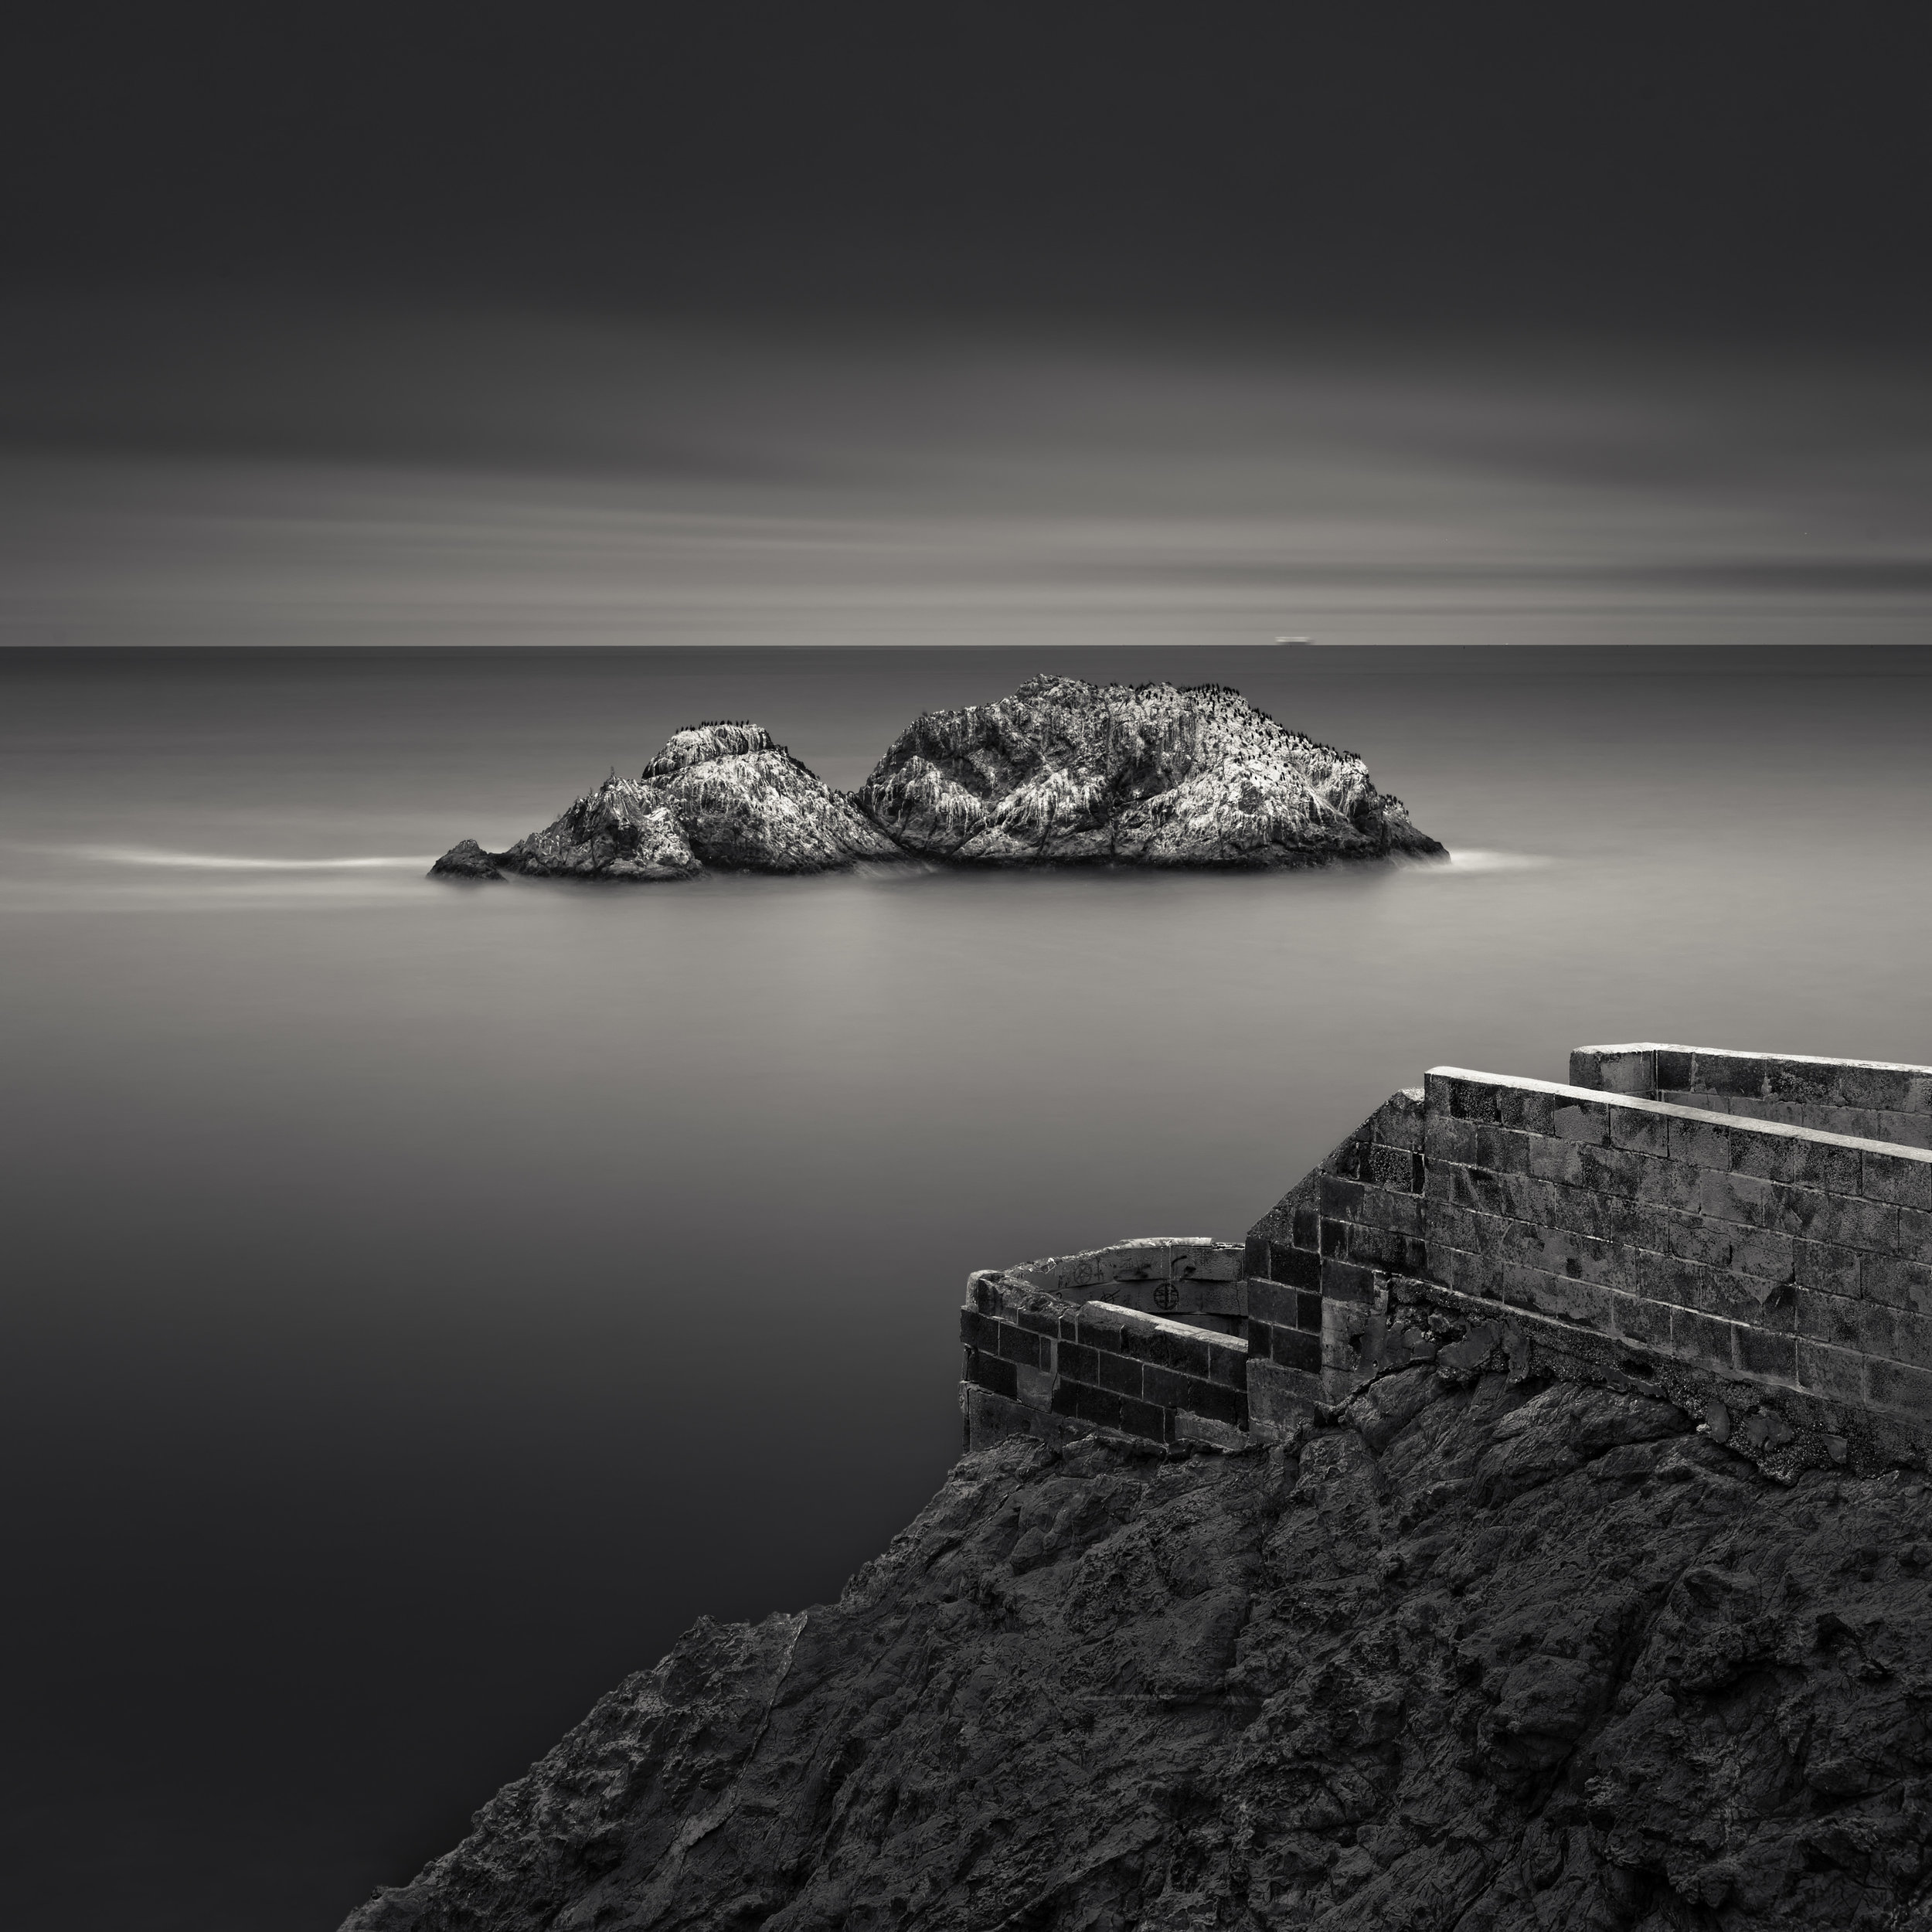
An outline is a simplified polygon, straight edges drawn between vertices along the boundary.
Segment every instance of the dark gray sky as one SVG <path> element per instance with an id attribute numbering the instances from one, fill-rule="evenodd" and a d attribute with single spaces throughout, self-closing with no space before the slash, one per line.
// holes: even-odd
<path id="1" fill-rule="evenodd" d="M 376 641 L 1252 641 L 1285 632 L 1366 641 L 1627 639 L 1925 641 L 1932 596 L 1932 252 L 1924 247 L 1932 124 L 1920 97 L 1932 36 L 1905 9 L 1420 7 L 680 5 L 29 5 L 10 17 L 0 144 L 0 642 Z"/>
<path id="2" fill-rule="evenodd" d="M 1932 261 L 1923 244 L 1932 128 L 1922 97 L 1929 38 L 1923 11 L 1901 6 L 1420 5 L 1210 6 L 811 4 L 461 5 L 28 0 L 11 13 L 0 144 L 6 273 L 15 289 L 265 284 L 488 302 L 968 315 L 1046 311 L 1308 320 L 1386 328 L 1537 324 L 1910 340 L 1932 310 Z"/>

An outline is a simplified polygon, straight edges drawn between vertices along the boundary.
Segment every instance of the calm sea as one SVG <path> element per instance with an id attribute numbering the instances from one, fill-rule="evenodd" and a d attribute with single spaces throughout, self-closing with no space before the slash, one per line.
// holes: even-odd
<path id="1" fill-rule="evenodd" d="M 5 955 L 5 1294 L 0 1366 L 8 1583 L 0 1849 L 10 1924 L 73 1932 L 323 1932 L 376 1882 L 398 1882 L 462 1834 L 470 1811 L 701 1613 L 736 1619 L 825 1598 L 923 1502 L 957 1450 L 955 1310 L 968 1270 L 1141 1233 L 1237 1235 L 1383 1096 L 1440 1061 L 1560 1078 L 1571 1044 L 1641 1038 L 1932 1062 L 1932 651 L 1583 649 L 923 651 L 10 652 L 0 655 L 0 940 Z M 697 718 L 754 716 L 832 781 L 852 784 L 915 712 L 992 699 L 1037 671 L 1233 683 L 1292 726 L 1359 750 L 1455 862 L 1295 876 L 955 875 L 921 869 L 631 889 L 432 884 L 424 867 L 460 836 L 506 842 Z"/>

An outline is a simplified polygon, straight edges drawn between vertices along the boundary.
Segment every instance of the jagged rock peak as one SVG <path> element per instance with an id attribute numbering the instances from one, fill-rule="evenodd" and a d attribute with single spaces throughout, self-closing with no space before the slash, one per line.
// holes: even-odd
<path id="1" fill-rule="evenodd" d="M 662 750 L 643 767 L 643 779 L 669 776 L 688 767 L 723 757 L 758 751 L 784 750 L 766 728 L 750 720 L 709 720 L 675 731 Z"/>
<path id="2" fill-rule="evenodd" d="M 1360 757 L 1285 728 L 1227 685 L 1100 685 L 1050 674 L 1034 679 L 995 704 L 924 714 L 900 735 L 856 794 L 862 808 L 910 851 L 967 862 L 1121 861 L 1157 865 L 1295 866 L 1401 852 L 1439 855 L 1444 848 L 1413 825 L 1400 800 L 1377 790 Z"/>

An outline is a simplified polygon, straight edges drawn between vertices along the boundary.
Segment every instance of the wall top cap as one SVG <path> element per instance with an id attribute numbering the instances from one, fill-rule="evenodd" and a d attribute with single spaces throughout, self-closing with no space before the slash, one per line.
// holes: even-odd
<path id="1" fill-rule="evenodd" d="M 1621 1043 L 1580 1046 L 1574 1052 L 1608 1055 L 1651 1052 L 1687 1053 L 1705 1057 L 1770 1061 L 1815 1066 L 1855 1068 L 1876 1071 L 1932 1076 L 1932 1066 L 1719 1048 L 1665 1042 L 1631 1042 Z"/>
<path id="2" fill-rule="evenodd" d="M 1841 1134 L 1742 1114 L 1700 1109 L 1601 1090 L 1448 1066 L 1438 1066 L 1427 1070 L 1427 1078 L 1478 1083 L 1496 1087 L 1550 1094 L 1585 1104 L 1686 1119 L 1726 1128 L 1734 1134 L 1761 1135 L 1832 1145 L 1924 1164 L 1932 1164 L 1932 1151 L 1893 1142 Z"/>

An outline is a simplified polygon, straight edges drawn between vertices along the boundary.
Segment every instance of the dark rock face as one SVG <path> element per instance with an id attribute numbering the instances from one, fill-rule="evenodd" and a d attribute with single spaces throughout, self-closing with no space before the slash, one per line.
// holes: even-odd
<path id="1" fill-rule="evenodd" d="M 1405 852 L 1439 855 L 1444 849 L 1412 825 L 1400 801 L 1376 791 L 1361 759 L 1288 731 L 1226 687 L 1097 686 L 1073 678 L 1036 678 L 996 704 L 923 716 L 896 740 L 857 794 L 862 808 L 910 851 L 964 862 L 1113 861 L 1151 865 L 1281 866 Z"/>
<path id="2" fill-rule="evenodd" d="M 1712 1442 L 1669 1403 L 1580 1383 L 1525 1384 L 1417 1366 L 1386 1376 L 1295 1447 L 1230 1457 L 1015 1440 L 962 1460 L 926 1512 L 830 1607 L 728 1629 L 702 1621 L 477 1815 L 473 1835 L 404 1888 L 378 1893 L 345 1932 L 578 1932 L 579 1928 L 1080 1928 L 1265 1927 L 1522 1932 L 1560 1928 L 1925 1927 L 1932 1922 L 1932 1502 L 1922 1478 L 1805 1473 L 1783 1487 Z"/>
<path id="3" fill-rule="evenodd" d="M 464 839 L 437 860 L 431 868 L 431 876 L 464 879 L 489 880 L 499 879 L 503 876 L 496 856 L 483 850 L 474 839 Z"/>
<path id="4" fill-rule="evenodd" d="M 468 839 L 436 862 L 432 876 L 500 876 L 502 869 L 532 875 L 650 881 L 687 877 L 711 867 L 806 872 L 902 855 L 896 846 L 859 813 L 848 795 L 828 787 L 759 726 L 747 721 L 711 723 L 679 731 L 633 781 L 612 775 L 594 791 L 579 798 L 550 825 L 493 855 Z"/>

